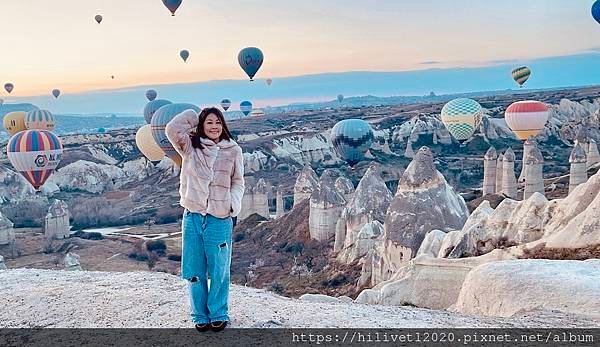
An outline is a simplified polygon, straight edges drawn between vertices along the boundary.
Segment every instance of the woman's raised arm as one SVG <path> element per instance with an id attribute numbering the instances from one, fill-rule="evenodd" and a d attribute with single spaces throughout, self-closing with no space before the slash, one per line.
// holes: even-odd
<path id="1" fill-rule="evenodd" d="M 189 109 L 176 116 L 166 125 L 165 132 L 167 137 L 175 149 L 182 157 L 188 154 L 192 151 L 192 146 L 190 136 L 190 132 L 196 130 L 199 120 L 197 113 L 193 110 Z"/>

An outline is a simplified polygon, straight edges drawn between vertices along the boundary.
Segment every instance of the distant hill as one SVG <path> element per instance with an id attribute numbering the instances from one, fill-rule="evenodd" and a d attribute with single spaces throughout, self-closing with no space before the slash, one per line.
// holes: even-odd
<path id="1" fill-rule="evenodd" d="M 532 68 L 532 75 L 523 90 L 542 89 L 573 86 L 584 86 L 600 84 L 599 69 L 600 51 L 581 54 L 524 61 L 499 62 L 490 66 L 474 68 L 436 68 L 413 71 L 391 72 L 352 72 L 330 73 L 274 78 L 273 83 L 270 87 L 261 79 L 251 82 L 244 80 L 220 80 L 194 83 L 138 86 L 113 90 L 106 90 L 72 94 L 65 93 L 57 101 L 47 95 L 35 97 L 19 98 L 6 98 L 12 102 L 30 102 L 58 113 L 133 113 L 140 114 L 147 101 L 144 95 L 148 87 L 158 90 L 159 97 L 178 102 L 188 102 L 201 105 L 218 104 L 222 98 L 230 98 L 233 102 L 231 110 L 237 110 L 239 102 L 246 99 L 253 101 L 258 107 L 284 105 L 297 102 L 308 103 L 327 101 L 333 101 L 339 93 L 347 97 L 371 95 L 376 97 L 399 96 L 428 97 L 432 91 L 436 95 L 488 91 L 516 90 L 516 84 L 510 76 L 511 69 L 515 66 L 524 64 Z"/>

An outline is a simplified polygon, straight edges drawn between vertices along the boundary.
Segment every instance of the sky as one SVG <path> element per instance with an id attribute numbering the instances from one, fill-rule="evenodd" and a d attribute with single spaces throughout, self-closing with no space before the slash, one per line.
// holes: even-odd
<path id="1" fill-rule="evenodd" d="M 228 0 L 210 1 L 184 0 L 175 17 L 171 16 L 160 0 L 21 0 L 2 2 L 0 18 L 3 28 L 0 59 L 0 83 L 12 82 L 16 86 L 11 96 L 1 93 L 3 98 L 48 95 L 53 88 L 59 88 L 64 95 L 91 91 L 139 86 L 246 78 L 237 62 L 237 51 L 246 46 L 258 46 L 264 52 L 265 62 L 257 78 L 274 78 L 344 71 L 406 71 L 436 68 L 477 67 L 506 63 L 514 64 L 540 58 L 574 55 L 599 50 L 600 26 L 590 16 L 591 0 L 453 0 L 380 0 L 368 2 L 361 0 Z M 182 48 L 190 51 L 189 61 L 185 64 L 178 55 Z M 96 13 L 104 16 L 100 25 L 93 20 Z"/>

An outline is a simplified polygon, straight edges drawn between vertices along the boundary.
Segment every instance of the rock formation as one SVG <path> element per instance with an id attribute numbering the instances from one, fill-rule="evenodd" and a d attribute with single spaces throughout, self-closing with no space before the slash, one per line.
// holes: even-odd
<path id="1" fill-rule="evenodd" d="M 517 194 L 517 181 L 515 175 L 514 167 L 515 161 L 515 155 L 512 149 L 508 148 L 504 154 L 502 169 L 502 193 L 511 198 L 516 198 Z"/>
<path id="2" fill-rule="evenodd" d="M 358 259 L 366 255 L 370 250 L 379 250 L 383 244 L 383 240 L 384 228 L 381 222 L 374 220 L 365 224 L 364 224 L 356 236 L 353 243 L 349 246 L 343 249 L 337 256 L 337 260 L 343 263 L 349 264 Z"/>
<path id="3" fill-rule="evenodd" d="M 433 230 L 427 233 L 417 253 L 417 257 L 421 255 L 425 255 L 436 258 L 439 252 L 442 246 L 442 243 L 446 235 L 446 233 L 440 230 Z"/>
<path id="4" fill-rule="evenodd" d="M 282 216 L 285 212 L 284 202 L 283 197 L 283 192 L 280 187 L 277 189 L 276 202 L 276 217 L 274 218 L 278 218 Z"/>
<path id="5" fill-rule="evenodd" d="M 482 196 L 494 194 L 496 192 L 495 188 L 496 188 L 497 155 L 494 147 L 490 147 L 484 156 L 484 177 L 482 193 L 484 195 Z"/>
<path id="6" fill-rule="evenodd" d="M 0 255 L 0 270 L 6 270 L 7 268 L 4 262 L 4 259 L 2 255 Z"/>
<path id="7" fill-rule="evenodd" d="M 355 192 L 350 200 L 346 205 L 336 226 L 336 235 L 334 247 L 334 251 L 338 251 L 344 248 L 352 247 L 356 240 L 359 233 L 364 225 L 372 221 L 376 220 L 382 223 L 385 221 L 386 212 L 393 198 L 392 194 L 387 187 L 380 174 L 380 166 L 377 164 L 372 164 L 368 169 L 360 181 Z"/>
<path id="8" fill-rule="evenodd" d="M 253 214 L 258 214 L 265 218 L 269 219 L 270 215 L 268 203 L 268 191 L 269 187 L 263 178 L 257 181 L 253 178 L 245 177 L 245 192 L 242 201 L 242 208 L 238 217 L 239 220 L 243 220 Z"/>
<path id="9" fill-rule="evenodd" d="M 412 143 L 409 138 L 408 140 L 407 138 L 406 149 L 404 155 L 404 157 L 409 158 L 413 158 L 414 156 L 414 152 L 412 147 Z"/>
<path id="10" fill-rule="evenodd" d="M 426 234 L 434 229 L 445 230 L 461 229 L 468 217 L 468 209 L 462 197 L 448 184 L 443 176 L 435 167 L 431 150 L 423 146 L 409 165 L 400 179 L 398 189 L 386 215 L 383 252 L 373 264 L 373 284 L 389 278 L 393 273 L 415 256 Z"/>
<path id="11" fill-rule="evenodd" d="M 569 195 L 579 185 L 586 182 L 588 178 L 587 175 L 587 159 L 586 154 L 580 143 L 577 142 L 574 147 L 569 158 L 569 161 L 571 165 L 570 171 L 569 188 Z"/>
<path id="12" fill-rule="evenodd" d="M 335 182 L 335 186 L 339 193 L 344 197 L 346 201 L 350 200 L 355 190 L 354 186 L 351 180 L 345 177 L 338 177 Z"/>
<path id="13" fill-rule="evenodd" d="M 332 170 L 326 169 L 323 173 L 317 185 L 310 198 L 309 230 L 311 238 L 319 241 L 326 240 L 335 235 L 336 224 L 341 214 L 343 208 L 346 202 L 343 196 L 336 189 L 332 178 L 333 174 Z"/>
<path id="14" fill-rule="evenodd" d="M 305 199 L 309 199 L 313 191 L 317 187 L 318 181 L 318 177 L 315 172 L 310 166 L 306 165 L 301 172 L 297 178 L 294 188 L 294 206 L 300 202 Z"/>
<path id="15" fill-rule="evenodd" d="M 502 193 L 502 181 L 503 165 L 504 155 L 500 154 L 497 159 L 496 166 L 496 179 L 495 192 L 499 194 Z"/>
<path id="16" fill-rule="evenodd" d="M 600 154 L 598 149 L 597 142 L 593 139 L 589 139 L 587 151 L 587 166 L 588 168 L 597 163 L 600 162 Z"/>
<path id="17" fill-rule="evenodd" d="M 73 271 L 81 271 L 82 269 L 79 260 L 80 256 L 74 253 L 67 253 L 64 258 L 63 261 L 64 266 L 64 270 Z"/>
<path id="18" fill-rule="evenodd" d="M 11 221 L 0 212 L 0 245 L 7 245 L 11 244 L 15 242 L 15 235 L 13 227 L 14 225 Z"/>
<path id="19" fill-rule="evenodd" d="M 537 144 L 533 137 L 530 136 L 524 143 L 523 146 L 523 154 L 521 171 L 519 175 L 518 180 L 519 183 L 523 183 L 525 181 L 526 173 L 526 163 L 531 154 L 532 149 L 537 146 Z"/>
<path id="20" fill-rule="evenodd" d="M 538 148 L 535 142 L 531 142 L 527 158 L 524 162 L 523 166 L 525 169 L 525 183 L 523 199 L 527 199 L 536 192 L 544 195 L 543 170 L 543 166 L 544 160 L 541 152 Z"/>
<path id="21" fill-rule="evenodd" d="M 68 205 L 64 202 L 60 200 L 55 200 L 51 206 L 49 207 L 48 212 L 45 218 L 44 232 L 47 240 L 56 239 L 62 239 L 70 237 L 70 225 L 69 220 L 70 216 L 69 214 Z"/>
<path id="22" fill-rule="evenodd" d="M 405 142 L 406 139 L 411 139 L 411 142 L 416 142 L 421 136 L 431 138 L 441 144 L 451 144 L 452 140 L 450 134 L 439 118 L 440 116 L 423 114 L 420 114 L 416 116 L 396 127 L 393 132 L 392 138 L 395 143 L 400 143 Z"/>

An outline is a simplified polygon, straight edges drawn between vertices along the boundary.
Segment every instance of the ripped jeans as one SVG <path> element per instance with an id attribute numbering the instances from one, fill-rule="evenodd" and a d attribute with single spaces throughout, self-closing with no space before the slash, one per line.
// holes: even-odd
<path id="1" fill-rule="evenodd" d="M 232 248 L 232 221 L 231 217 L 223 218 L 218 218 L 208 214 L 204 217 L 202 214 L 189 212 L 186 208 L 183 217 L 183 222 L 181 277 L 187 281 L 190 296 L 191 318 L 195 324 L 204 324 L 213 321 L 228 321 L 228 300 L 230 280 L 230 271 Z M 210 276 L 210 286 L 208 280 Z"/>

